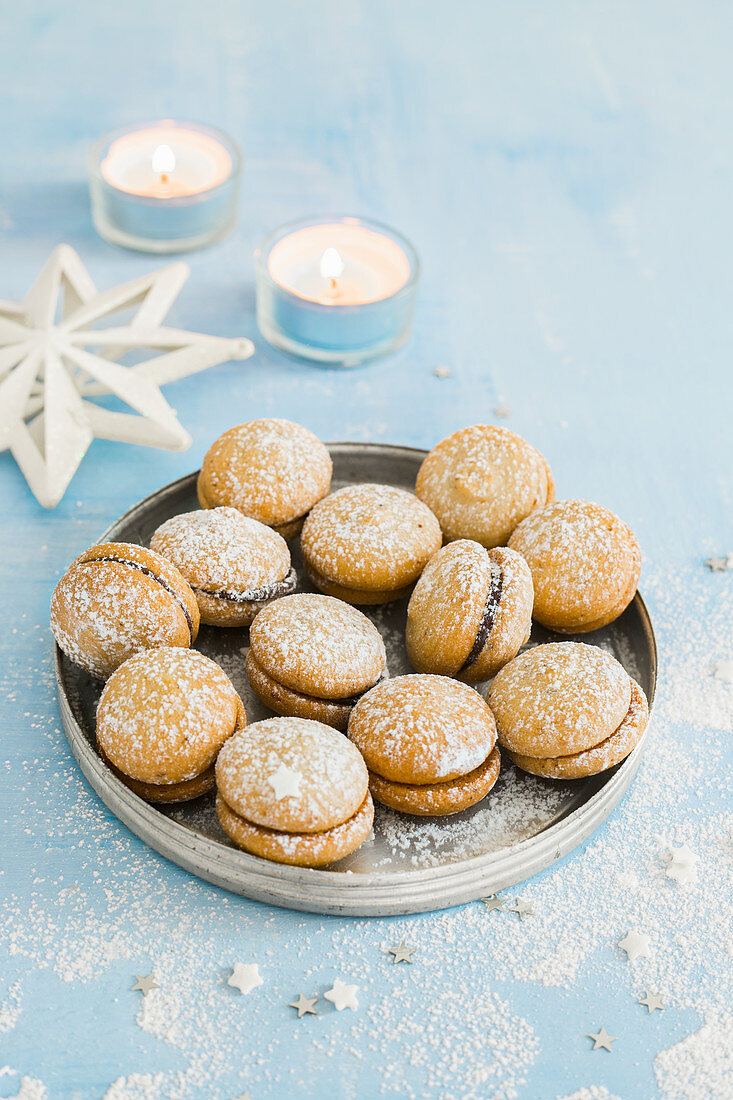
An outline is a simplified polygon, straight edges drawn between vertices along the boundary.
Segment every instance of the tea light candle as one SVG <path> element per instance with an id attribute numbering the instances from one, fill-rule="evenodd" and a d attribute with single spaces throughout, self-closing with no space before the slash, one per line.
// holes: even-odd
<path id="1" fill-rule="evenodd" d="M 105 135 L 92 151 L 90 161 L 90 189 L 94 224 L 101 236 L 114 243 L 142 251 L 164 253 L 201 247 L 225 236 L 234 226 L 236 219 L 240 158 L 235 143 L 221 131 L 191 123 L 165 120 L 136 127 L 124 128 Z"/>
<path id="2" fill-rule="evenodd" d="M 418 257 L 409 242 L 388 227 L 353 217 L 313 218 L 282 227 L 269 237 L 256 252 L 258 325 L 264 337 L 278 349 L 300 357 L 332 365 L 351 366 L 395 350 L 405 343 L 410 333 L 419 273 Z"/>

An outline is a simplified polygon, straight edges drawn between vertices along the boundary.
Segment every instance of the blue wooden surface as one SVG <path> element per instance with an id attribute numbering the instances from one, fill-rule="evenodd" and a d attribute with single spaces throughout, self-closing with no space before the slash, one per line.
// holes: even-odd
<path id="1" fill-rule="evenodd" d="M 37 507 L 11 458 L 1 455 L 3 621 L 0 720 L 3 741 L 0 1032 L 0 1096 L 16 1095 L 22 1074 L 42 1082 L 50 1096 L 99 1097 L 120 1077 L 115 1096 L 404 1096 L 553 1098 L 598 1085 L 586 1098 L 721 1095 L 719 1068 L 690 1093 L 656 1055 L 700 1029 L 730 964 L 718 936 L 726 894 L 720 864 L 729 794 L 721 775 L 730 688 L 709 676 L 716 660 L 730 657 L 730 575 L 706 572 L 701 559 L 732 548 L 731 451 L 731 8 L 721 3 L 557 3 L 213 2 L 128 0 L 117 5 L 37 1 L 4 9 L 1 42 L 0 298 L 20 298 L 57 242 L 76 246 L 102 289 L 158 266 L 158 261 L 109 247 L 92 232 L 84 162 L 91 141 L 112 126 L 167 114 L 210 122 L 234 134 L 245 155 L 243 210 L 233 238 L 191 258 L 192 275 L 169 318 L 180 327 L 255 338 L 252 250 L 262 235 L 289 219 L 329 209 L 364 214 L 392 223 L 416 243 L 425 268 L 414 336 L 401 354 L 352 373 L 322 370 L 284 359 L 258 340 L 256 356 L 172 385 L 165 391 L 195 439 L 188 454 L 171 454 L 96 442 L 55 513 Z M 549 456 L 561 496 L 589 496 L 620 512 L 638 533 L 645 555 L 644 587 L 659 634 L 663 671 L 655 734 L 634 792 L 590 847 L 523 889 L 540 913 L 534 925 L 469 906 L 446 915 L 350 922 L 272 911 L 199 883 L 151 852 L 111 818 L 82 781 L 59 729 L 46 614 L 51 587 L 66 564 L 132 502 L 197 465 L 213 437 L 236 422 L 267 414 L 297 419 L 326 439 L 376 440 L 427 446 L 461 424 L 490 419 L 499 400 L 513 410 L 507 422 Z M 296 1019 L 286 1005 L 299 991 L 324 990 L 336 974 L 360 984 L 360 1011 Z M 688 841 L 701 855 L 700 882 L 677 895 L 660 869 L 653 833 Z M 615 945 L 630 924 L 654 927 L 654 959 L 629 966 Z M 267 983 L 247 999 L 225 986 L 228 965 L 258 960 Z M 153 964 L 165 992 L 144 1020 L 130 983 Z M 414 966 L 390 969 L 381 951 L 402 937 L 418 945 Z M 647 985 L 663 988 L 670 1007 L 651 1017 L 633 1001 Z M 619 1038 L 613 1053 L 593 1052 L 585 1035 L 603 1024 Z M 581 963 L 558 978 L 572 940 L 583 944 Z M 541 979 L 541 959 L 562 960 Z M 437 364 L 450 365 L 452 378 L 435 378 Z"/>

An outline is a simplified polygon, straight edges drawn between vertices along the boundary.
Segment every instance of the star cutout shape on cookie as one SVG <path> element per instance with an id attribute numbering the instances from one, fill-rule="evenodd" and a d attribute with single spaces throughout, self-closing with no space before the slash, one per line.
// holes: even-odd
<path id="1" fill-rule="evenodd" d="M 671 858 L 666 870 L 666 875 L 682 886 L 696 881 L 697 877 L 696 863 L 699 857 L 685 844 L 678 848 L 670 847 L 669 850 Z"/>
<path id="2" fill-rule="evenodd" d="M 263 979 L 259 973 L 259 968 L 258 964 L 246 964 L 236 963 L 233 967 L 232 973 L 228 980 L 228 985 L 239 989 L 242 994 L 248 994 L 255 988 L 263 984 Z"/>
<path id="3" fill-rule="evenodd" d="M 598 1033 L 589 1033 L 589 1037 L 594 1040 L 593 1050 L 602 1049 L 612 1052 L 612 1048 L 611 1044 L 617 1040 L 617 1038 L 608 1034 L 605 1027 L 601 1027 Z"/>
<path id="4" fill-rule="evenodd" d="M 315 1007 L 318 997 L 310 998 L 306 997 L 301 993 L 296 1001 L 289 1003 L 289 1007 L 296 1008 L 298 1015 L 298 1019 L 302 1018 L 306 1014 L 317 1014 Z"/>
<path id="5" fill-rule="evenodd" d="M 300 773 L 289 768 L 281 762 L 275 772 L 269 776 L 267 781 L 274 791 L 276 800 L 279 801 L 286 797 L 297 797 L 300 792 L 300 784 L 303 777 Z"/>
<path id="6" fill-rule="evenodd" d="M 357 998 L 358 986 L 343 983 L 340 979 L 336 978 L 331 989 L 324 993 L 324 997 L 333 1004 L 337 1011 L 341 1011 L 347 1008 L 354 1010 L 358 1009 L 358 1002 Z"/>
<path id="7" fill-rule="evenodd" d="M 507 911 L 517 913 L 521 920 L 522 920 L 527 916 L 535 915 L 535 911 L 531 904 L 517 897 L 512 905 L 507 906 Z"/>
<path id="8" fill-rule="evenodd" d="M 496 893 L 487 897 L 481 899 L 489 911 L 498 910 L 502 912 L 506 903 L 506 899 L 498 896 Z"/>
<path id="9" fill-rule="evenodd" d="M 151 990 L 160 988 L 154 980 L 151 972 L 151 974 L 147 976 L 141 976 L 135 975 L 136 980 L 135 984 L 130 988 L 134 991 L 140 991 L 145 997 Z"/>
<path id="10" fill-rule="evenodd" d="M 647 935 L 633 930 L 629 930 L 625 937 L 619 941 L 619 947 L 626 952 L 629 961 L 633 961 L 638 958 L 643 957 L 651 957 L 650 948 L 650 941 Z"/>
<path id="11" fill-rule="evenodd" d="M 402 962 L 412 964 L 412 955 L 416 949 L 415 947 L 410 947 L 403 942 L 405 941 L 400 941 L 400 943 L 395 947 L 389 949 L 389 953 L 393 955 L 395 964 Z"/>
<path id="12" fill-rule="evenodd" d="M 189 267 L 180 261 L 100 294 L 76 252 L 65 244 L 54 251 L 21 303 L 0 303 L 0 450 L 9 449 L 39 502 L 50 509 L 58 504 L 94 437 L 173 450 L 185 450 L 192 441 L 159 389 L 161 385 L 233 358 L 247 358 L 254 350 L 250 341 L 207 336 L 160 325 L 189 273 Z M 113 394 L 133 412 L 110 410 L 89 399 L 102 394 Z M 135 349 L 155 354 L 128 367 L 115 361 Z M 134 306 L 134 316 L 110 327 L 97 325 Z"/>
<path id="13" fill-rule="evenodd" d="M 647 1006 L 649 1014 L 653 1013 L 656 1010 L 664 1010 L 665 1006 L 661 995 L 652 991 L 647 991 L 644 998 L 639 999 L 638 1003 L 643 1006 Z"/>

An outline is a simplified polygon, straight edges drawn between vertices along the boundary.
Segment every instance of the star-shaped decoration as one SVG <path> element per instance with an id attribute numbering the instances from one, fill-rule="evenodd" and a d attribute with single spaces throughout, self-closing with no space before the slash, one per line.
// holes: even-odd
<path id="1" fill-rule="evenodd" d="M 647 1006 L 649 1014 L 653 1013 L 656 1010 L 664 1010 L 665 1006 L 661 995 L 652 991 L 647 991 L 644 998 L 639 999 L 638 1003 L 643 1006 Z"/>
<path id="2" fill-rule="evenodd" d="M 493 414 L 498 418 L 504 419 L 510 417 L 512 410 L 502 402 L 501 402 L 492 408 Z"/>
<path id="3" fill-rule="evenodd" d="M 730 568 L 729 559 L 733 556 L 733 552 L 725 557 L 719 556 L 714 556 L 706 560 L 704 564 L 713 572 L 721 572 L 726 571 Z"/>
<path id="4" fill-rule="evenodd" d="M 160 325 L 190 271 L 181 261 L 100 294 L 76 252 L 65 244 L 55 250 L 21 303 L 0 303 L 0 450 L 10 450 L 39 502 L 49 508 L 57 506 L 94 437 L 173 450 L 185 450 L 192 441 L 161 392 L 160 385 L 230 359 L 246 359 L 254 350 L 250 340 L 216 338 Z M 102 394 L 112 394 L 132 409 L 132 413 L 109 410 L 89 399 Z M 135 349 L 159 352 L 128 367 L 114 361 Z M 117 325 L 103 325 L 110 317 L 136 306 L 134 317 Z"/>
<path id="5" fill-rule="evenodd" d="M 324 997 L 333 1004 L 337 1011 L 341 1011 L 347 1008 L 354 1010 L 358 1009 L 358 1002 L 357 998 L 358 986 L 343 983 L 340 979 L 336 978 L 331 989 L 324 993 Z"/>
<path id="6" fill-rule="evenodd" d="M 239 989 L 242 994 L 248 994 L 255 988 L 263 984 L 263 979 L 259 973 L 259 968 L 258 964 L 246 964 L 236 963 L 233 967 L 232 973 L 228 980 L 228 985 L 233 987 Z"/>
<path id="7" fill-rule="evenodd" d="M 440 379 L 446 379 L 452 377 L 453 373 L 452 369 L 446 365 L 437 365 L 433 371 L 434 376 Z"/>
<path id="8" fill-rule="evenodd" d="M 517 913 L 521 920 L 522 920 L 527 916 L 535 915 L 535 911 L 532 905 L 520 898 L 516 898 L 512 905 L 507 906 L 507 911 Z"/>
<path id="9" fill-rule="evenodd" d="M 489 911 L 498 910 L 502 912 L 506 903 L 506 899 L 498 896 L 496 893 L 487 897 L 481 899 Z"/>
<path id="10" fill-rule="evenodd" d="M 619 947 L 626 952 L 629 961 L 633 961 L 638 958 L 643 957 L 651 957 L 650 948 L 650 941 L 647 935 L 634 930 L 630 930 L 619 942 Z"/>
<path id="11" fill-rule="evenodd" d="M 274 791 L 276 800 L 279 801 L 286 797 L 297 797 L 300 792 L 300 784 L 303 777 L 300 773 L 289 768 L 281 762 L 276 771 L 268 777 L 267 781 Z"/>
<path id="12" fill-rule="evenodd" d="M 151 990 L 160 988 L 153 978 L 152 973 L 149 976 L 143 976 L 135 975 L 136 980 L 135 984 L 130 988 L 134 991 L 140 991 L 145 997 Z"/>
<path id="13" fill-rule="evenodd" d="M 415 947 L 410 947 L 403 942 L 405 941 L 400 941 L 400 943 L 395 947 L 389 949 L 389 953 L 394 956 L 394 964 L 404 962 L 412 964 L 412 955 L 416 949 Z"/>
<path id="14" fill-rule="evenodd" d="M 306 997 L 301 993 L 296 1001 L 289 1003 L 289 1007 L 293 1007 L 297 1010 L 298 1018 L 302 1018 L 306 1014 L 317 1014 L 315 1007 L 318 997 L 310 998 Z"/>
<path id="15" fill-rule="evenodd" d="M 666 875 L 682 886 L 696 881 L 697 877 L 696 863 L 699 857 L 685 844 L 677 848 L 669 847 L 671 859 L 666 869 Z"/>
<path id="16" fill-rule="evenodd" d="M 617 1038 L 608 1034 L 605 1027 L 601 1027 L 598 1033 L 589 1033 L 589 1037 L 594 1040 L 593 1050 L 602 1049 L 612 1052 L 612 1048 L 611 1044 L 617 1040 Z"/>

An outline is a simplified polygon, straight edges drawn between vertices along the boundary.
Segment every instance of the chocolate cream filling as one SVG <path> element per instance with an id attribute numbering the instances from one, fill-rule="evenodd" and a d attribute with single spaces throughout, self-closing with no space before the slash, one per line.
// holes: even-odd
<path id="1" fill-rule="evenodd" d="M 491 579 L 485 606 L 474 643 L 466 660 L 459 671 L 459 674 L 464 672 L 476 662 L 485 646 L 495 621 L 501 599 L 503 584 L 503 574 L 500 566 L 496 562 L 490 561 Z"/>
<path id="2" fill-rule="evenodd" d="M 214 589 L 194 588 L 194 592 L 198 592 L 211 597 L 237 603 L 251 603 L 266 602 L 294 592 L 297 582 L 297 577 L 295 571 L 292 567 L 286 577 L 279 581 L 254 589 L 241 592 L 227 589 Z"/>
<path id="3" fill-rule="evenodd" d="M 361 692 L 351 696 L 343 698 L 326 698 L 309 695 L 307 693 L 294 691 L 290 689 L 293 693 L 316 703 L 353 708 L 365 694 L 380 683 L 388 678 L 388 671 L 384 669 L 376 681 Z"/>
<path id="4" fill-rule="evenodd" d="M 194 631 L 192 618 L 182 598 L 166 580 L 147 567 L 139 563 L 127 559 L 108 556 L 89 559 L 82 564 L 89 565 L 99 562 L 107 562 L 119 564 L 130 567 L 150 577 L 163 588 L 173 597 L 185 616 L 190 634 L 190 642 L 192 646 L 194 639 Z"/>

